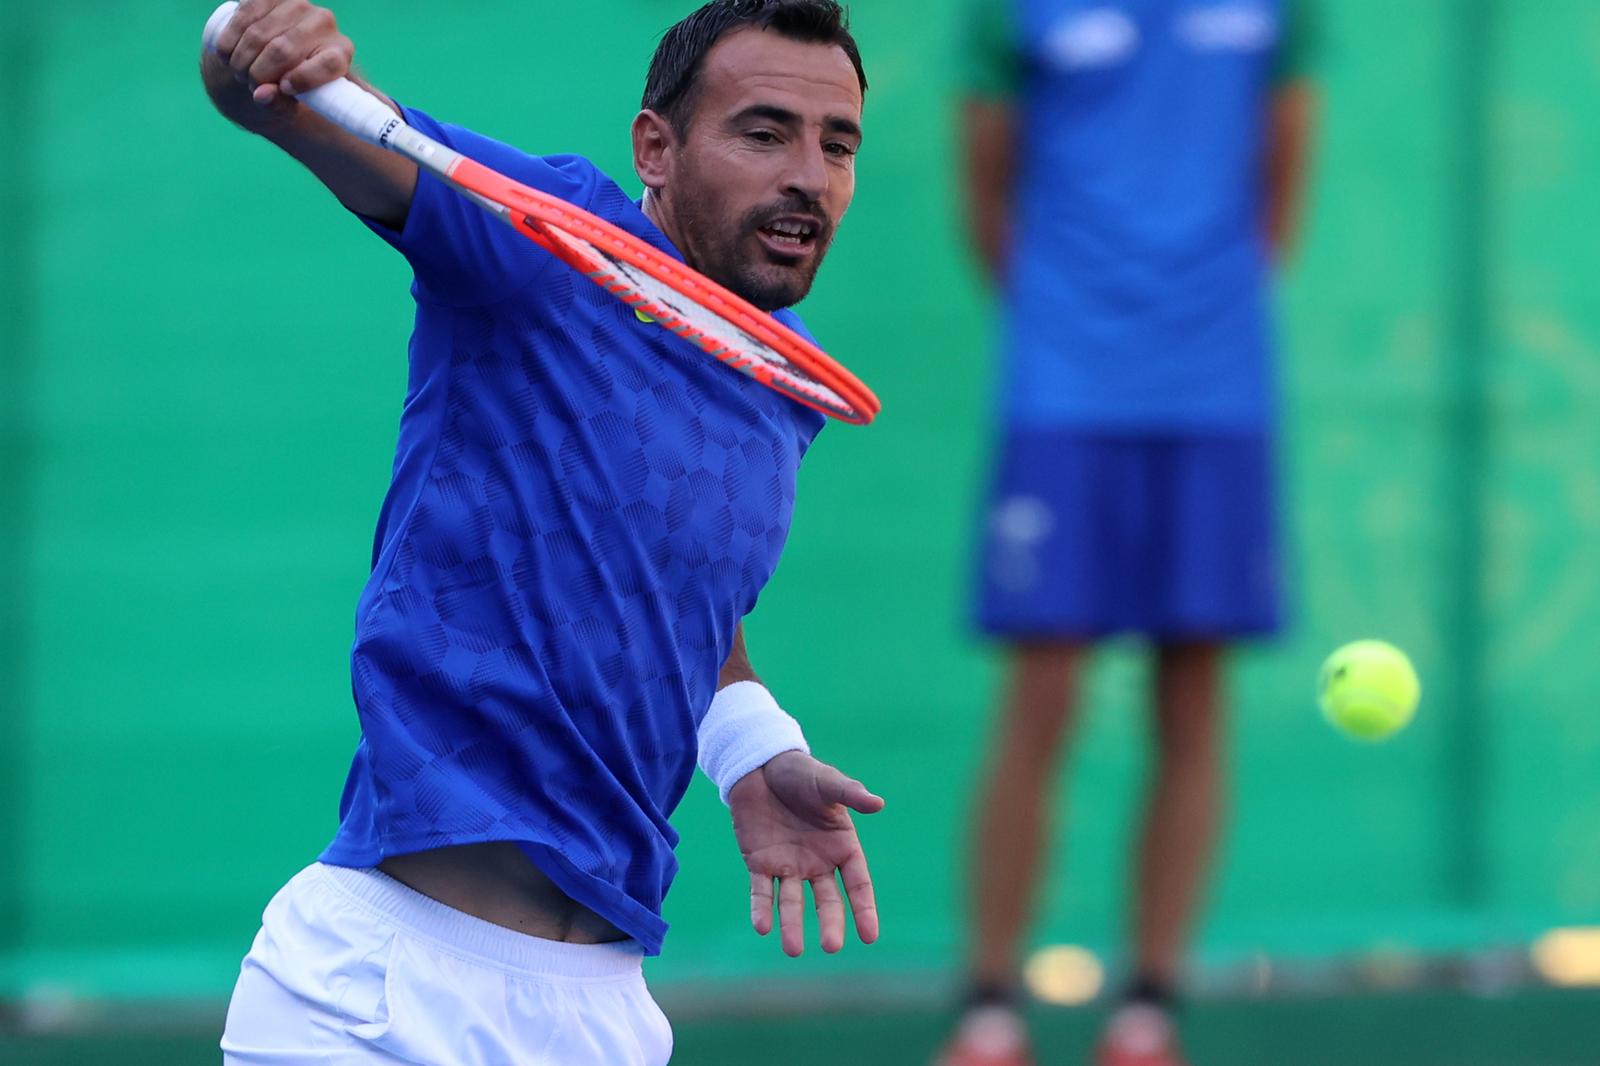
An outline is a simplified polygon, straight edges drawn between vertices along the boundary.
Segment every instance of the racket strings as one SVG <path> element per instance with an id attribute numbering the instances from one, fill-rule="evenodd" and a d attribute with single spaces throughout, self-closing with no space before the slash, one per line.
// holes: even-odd
<path id="1" fill-rule="evenodd" d="M 758 364 L 781 376 L 783 384 L 845 411 L 853 406 L 834 390 L 748 331 L 700 303 L 686 297 L 671 286 L 630 263 L 595 247 L 594 252 L 631 288 L 643 298 L 638 303 L 652 303 L 672 314 L 699 337 L 687 337 L 720 359 L 748 373 L 748 364 Z"/>

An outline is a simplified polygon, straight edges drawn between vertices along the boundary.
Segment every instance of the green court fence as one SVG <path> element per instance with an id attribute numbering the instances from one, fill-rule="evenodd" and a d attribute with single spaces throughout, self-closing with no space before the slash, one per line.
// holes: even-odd
<path id="1" fill-rule="evenodd" d="M 407 267 L 274 150 L 232 130 L 209 109 L 194 70 L 206 3 L 101 1 L 0 8 L 3 254 L 0 350 L 0 996 L 44 988 L 115 997 L 224 995 L 270 894 L 328 840 L 355 731 L 346 655 L 400 409 L 409 308 Z M 1600 310 L 1596 310 L 1600 5 L 1577 0 L 1326 0 L 1324 133 L 1303 243 L 1282 281 L 1284 474 L 1294 625 L 1284 639 L 1243 652 L 1236 669 L 1234 822 L 1200 946 L 1212 964 L 1256 956 L 1319 958 L 1391 944 L 1438 952 L 1527 940 L 1548 927 L 1600 919 Z M 859 0 L 854 13 L 872 83 L 857 200 L 805 315 L 816 333 L 880 391 L 887 413 L 870 430 L 829 429 L 807 462 L 791 547 L 748 630 L 755 661 L 824 754 L 889 797 L 889 809 L 862 825 L 879 886 L 885 937 L 875 947 L 792 963 L 748 932 L 740 864 L 713 789 L 698 782 L 680 812 L 682 873 L 667 904 L 674 931 L 652 974 L 663 986 L 785 975 L 935 976 L 958 959 L 967 809 L 986 743 L 995 661 L 963 624 L 975 495 L 988 456 L 988 302 L 962 246 L 950 74 L 957 20 L 950 1 Z M 612 0 L 602 5 L 351 0 L 337 9 L 367 75 L 397 98 L 534 150 L 586 152 L 617 176 L 629 174 L 627 131 L 655 35 L 687 9 L 684 0 Z M 1142 762 L 1144 672 L 1135 647 L 1117 647 L 1099 661 L 1063 807 L 1073 829 L 1054 859 L 1039 939 L 1114 951 L 1122 918 L 1126 838 Z M 1418 723 L 1385 747 L 1354 746 L 1319 722 L 1310 691 L 1320 657 L 1338 641 L 1381 635 L 1413 651 L 1427 688 Z"/>

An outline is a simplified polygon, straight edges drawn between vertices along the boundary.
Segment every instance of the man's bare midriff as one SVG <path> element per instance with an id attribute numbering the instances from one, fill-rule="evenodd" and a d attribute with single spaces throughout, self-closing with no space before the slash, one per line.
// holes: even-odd
<path id="1" fill-rule="evenodd" d="M 535 866 L 515 843 L 498 842 L 447 847 L 385 859 L 378 869 L 428 898 L 487 922 L 536 938 L 580 944 L 605 943 L 627 939 L 627 935 L 597 914 L 573 900 Z"/>

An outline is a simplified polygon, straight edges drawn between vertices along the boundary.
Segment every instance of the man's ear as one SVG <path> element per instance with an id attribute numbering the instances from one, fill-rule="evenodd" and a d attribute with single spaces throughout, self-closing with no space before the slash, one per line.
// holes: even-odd
<path id="1" fill-rule="evenodd" d="M 639 112 L 633 121 L 631 130 L 635 171 L 646 188 L 659 192 L 667 183 L 673 160 L 672 156 L 677 146 L 676 132 L 668 119 L 653 110 L 646 109 Z"/>

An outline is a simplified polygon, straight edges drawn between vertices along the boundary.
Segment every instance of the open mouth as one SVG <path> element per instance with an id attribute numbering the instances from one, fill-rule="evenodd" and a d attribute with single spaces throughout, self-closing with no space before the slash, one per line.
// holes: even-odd
<path id="1" fill-rule="evenodd" d="M 760 227 L 758 231 L 766 245 L 774 251 L 792 256 L 804 254 L 814 246 L 821 229 L 820 224 L 813 219 L 793 217 L 787 217 L 774 220 Z"/>

